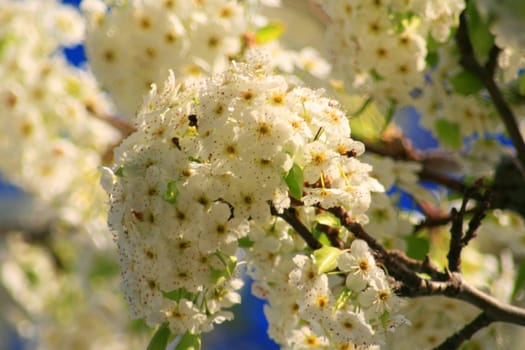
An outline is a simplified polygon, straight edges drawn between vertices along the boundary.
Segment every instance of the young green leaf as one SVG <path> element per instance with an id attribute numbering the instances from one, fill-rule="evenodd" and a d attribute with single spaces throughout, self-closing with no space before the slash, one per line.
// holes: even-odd
<path id="1" fill-rule="evenodd" d="M 165 350 L 167 346 L 171 333 L 169 328 L 169 324 L 166 322 L 159 327 L 153 336 L 147 348 L 147 350 Z"/>
<path id="2" fill-rule="evenodd" d="M 244 248 L 249 248 L 253 246 L 255 242 L 251 240 L 248 236 L 246 236 L 241 238 L 237 240 L 239 247 Z"/>
<path id="3" fill-rule="evenodd" d="M 450 78 L 450 82 L 455 92 L 459 94 L 467 96 L 468 95 L 474 94 L 478 92 L 483 88 L 483 84 L 476 76 L 469 72 L 465 70 L 461 70 L 460 72 Z"/>
<path id="4" fill-rule="evenodd" d="M 315 265 L 317 269 L 317 273 L 320 274 L 327 272 L 332 271 L 337 268 L 337 257 L 344 252 L 338 248 L 329 246 L 323 246 L 323 247 L 314 251 Z"/>
<path id="5" fill-rule="evenodd" d="M 516 278 L 514 284 L 514 288 L 513 288 L 511 300 L 515 299 L 519 291 L 523 290 L 523 289 L 525 285 L 525 262 L 521 262 L 519 266 Z"/>
<path id="6" fill-rule="evenodd" d="M 175 350 L 200 350 L 201 348 L 201 335 L 199 334 L 193 334 L 189 332 L 186 332 L 183 336 L 180 341 L 175 348 Z"/>
<path id="7" fill-rule="evenodd" d="M 324 246 L 331 246 L 331 243 L 327 235 L 322 231 L 318 229 L 317 225 L 315 225 L 312 229 L 312 233 L 317 240 Z"/>
<path id="8" fill-rule="evenodd" d="M 435 128 L 437 135 L 439 139 L 442 143 L 451 147 L 455 149 L 459 149 L 462 145 L 462 138 L 460 132 L 458 123 L 452 122 L 444 119 L 440 119 L 435 122 Z"/>
<path id="9" fill-rule="evenodd" d="M 337 228 L 341 227 L 341 225 L 340 220 L 331 213 L 329 212 L 324 212 L 315 216 L 314 221 L 320 224 L 326 225 L 332 227 Z"/>
<path id="10" fill-rule="evenodd" d="M 419 235 L 412 235 L 405 238 L 407 244 L 407 248 L 406 252 L 409 257 L 419 260 L 423 260 L 428 253 L 430 249 L 430 245 L 428 237 Z"/>
<path id="11" fill-rule="evenodd" d="M 521 96 L 525 96 L 525 74 L 522 73 L 519 78 L 519 80 L 518 91 Z"/>
<path id="12" fill-rule="evenodd" d="M 178 302 L 182 299 L 193 300 L 195 296 L 194 294 L 188 291 L 183 287 L 167 292 L 162 292 L 164 297 L 171 300 Z"/>
<path id="13" fill-rule="evenodd" d="M 120 177 L 124 176 L 124 169 L 122 166 L 120 167 L 116 170 L 114 174 L 116 174 L 114 175 Z"/>
<path id="14" fill-rule="evenodd" d="M 477 10 L 475 2 L 471 1 L 467 3 L 466 11 L 468 18 L 467 25 L 469 37 L 476 55 L 481 62 L 485 62 L 494 43 L 494 35 L 489 31 L 490 24 Z"/>
<path id="15" fill-rule="evenodd" d="M 304 177 L 303 170 L 296 164 L 294 164 L 286 176 L 285 181 L 289 189 L 291 196 L 299 200 L 302 198 Z"/>
<path id="16" fill-rule="evenodd" d="M 267 25 L 259 29 L 255 34 L 255 39 L 257 44 L 264 44 L 272 41 L 277 39 L 282 36 L 286 28 L 284 24 L 280 22 L 272 22 Z"/>

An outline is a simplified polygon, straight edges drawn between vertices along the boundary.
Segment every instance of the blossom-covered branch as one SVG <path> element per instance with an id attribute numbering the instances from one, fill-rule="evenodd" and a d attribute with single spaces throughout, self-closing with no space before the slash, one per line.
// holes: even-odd
<path id="1" fill-rule="evenodd" d="M 492 61 L 496 60 L 499 50 L 495 49 L 492 50 L 486 66 L 483 66 L 476 57 L 472 43 L 470 39 L 467 25 L 468 19 L 466 12 L 464 10 L 460 16 L 459 25 L 456 34 L 456 41 L 461 55 L 460 60 L 461 65 L 468 71 L 479 79 L 487 90 L 503 122 L 516 150 L 518 159 L 520 160 L 522 177 L 525 177 L 524 169 L 525 167 L 525 142 L 522 135 L 515 115 L 510 106 L 506 101 L 500 89 L 494 79 L 494 70 Z"/>
<path id="2" fill-rule="evenodd" d="M 446 271 L 441 272 L 426 259 L 421 265 L 416 266 L 411 259 L 407 259 L 403 254 L 388 251 L 371 236 L 360 224 L 353 222 L 342 208 L 333 208 L 329 210 L 340 219 L 342 224 L 358 238 L 366 241 L 392 277 L 400 283 L 398 291 L 401 295 L 409 297 L 416 297 L 438 295 L 443 295 L 453 298 L 462 300 L 476 306 L 485 312 L 493 321 L 506 322 L 525 326 L 525 310 L 502 302 L 470 285 L 459 272 Z M 418 266 L 421 272 L 429 274 L 432 278 L 427 280 L 416 273 Z"/>

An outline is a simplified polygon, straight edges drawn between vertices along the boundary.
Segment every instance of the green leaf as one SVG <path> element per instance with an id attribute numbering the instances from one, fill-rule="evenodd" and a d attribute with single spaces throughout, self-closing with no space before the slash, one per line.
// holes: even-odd
<path id="1" fill-rule="evenodd" d="M 439 55 L 437 52 L 431 51 L 433 52 L 428 52 L 426 57 L 425 59 L 427 66 L 432 67 L 433 67 L 438 63 L 439 59 Z"/>
<path id="2" fill-rule="evenodd" d="M 175 350 L 200 350 L 201 348 L 201 335 L 199 334 L 193 334 L 189 332 L 186 332 L 176 347 Z"/>
<path id="3" fill-rule="evenodd" d="M 281 37 L 285 31 L 286 27 L 284 23 L 280 22 L 272 22 L 267 25 L 259 29 L 255 34 L 255 40 L 257 44 L 265 44 Z"/>
<path id="4" fill-rule="evenodd" d="M 474 0 L 467 3 L 466 13 L 468 17 L 467 24 L 469 38 L 472 43 L 477 58 L 482 62 L 486 62 L 490 51 L 494 44 L 494 36 L 489 29 L 490 23 L 481 16 L 477 9 Z"/>
<path id="5" fill-rule="evenodd" d="M 523 72 L 519 78 L 519 80 L 518 91 L 521 96 L 525 96 L 525 75 Z"/>
<path id="6" fill-rule="evenodd" d="M 434 38 L 432 34 L 429 33 L 427 36 L 426 41 L 427 51 L 430 52 L 434 52 L 438 51 L 439 48 L 443 46 L 443 43 L 439 42 Z"/>
<path id="7" fill-rule="evenodd" d="M 215 284 L 219 284 L 227 279 L 227 272 L 223 269 L 219 269 L 215 268 L 212 266 L 210 266 L 211 275 L 211 279 L 214 283 Z"/>
<path id="8" fill-rule="evenodd" d="M 294 164 L 286 176 L 285 181 L 289 189 L 291 196 L 299 200 L 302 198 L 304 177 L 303 170 L 298 165 L 294 163 Z"/>
<path id="9" fill-rule="evenodd" d="M 168 202 L 172 204 L 176 203 L 179 192 L 177 188 L 176 183 L 175 181 L 169 181 L 167 184 L 167 188 L 163 196 L 163 199 Z"/>
<path id="10" fill-rule="evenodd" d="M 517 274 L 512 294 L 511 300 L 515 299 L 519 291 L 522 290 L 525 285 L 525 261 L 524 261 L 520 263 Z"/>
<path id="11" fill-rule="evenodd" d="M 412 258 L 419 260 L 423 260 L 428 253 L 430 249 L 430 245 L 428 237 L 420 235 L 412 235 L 405 238 L 407 244 L 407 248 L 406 255 Z"/>
<path id="12" fill-rule="evenodd" d="M 337 228 L 341 227 L 341 225 L 340 220 L 331 213 L 329 212 L 324 212 L 315 216 L 314 221 L 320 224 L 326 225 L 332 227 Z"/>
<path id="13" fill-rule="evenodd" d="M 15 42 L 15 37 L 11 35 L 8 34 L 1 38 L 0 39 L 0 58 L 2 58 L 7 48 L 11 43 Z"/>
<path id="14" fill-rule="evenodd" d="M 253 241 L 247 236 L 246 236 L 239 239 L 238 238 L 238 243 L 239 247 L 244 248 L 249 248 L 253 246 L 254 245 L 254 241 Z"/>
<path id="15" fill-rule="evenodd" d="M 474 94 L 480 91 L 483 87 L 483 83 L 474 75 L 466 70 L 463 70 L 458 73 L 450 78 L 450 82 L 455 92 L 462 95 L 469 95 Z"/>
<path id="16" fill-rule="evenodd" d="M 140 319 L 138 319 L 130 320 L 129 324 L 127 325 L 127 329 L 128 329 L 133 333 L 143 333 L 143 334 L 149 331 L 150 327 L 143 318 Z"/>
<path id="17" fill-rule="evenodd" d="M 167 346 L 169 338 L 171 334 L 169 327 L 169 323 L 165 322 L 158 328 L 151 340 L 147 348 L 147 350 L 165 350 Z"/>
<path id="18" fill-rule="evenodd" d="M 383 133 L 387 128 L 391 122 L 393 118 L 397 108 L 397 104 L 396 100 L 392 99 L 390 99 L 390 101 L 388 109 L 385 116 L 385 121 L 381 130 L 381 133 Z"/>
<path id="19" fill-rule="evenodd" d="M 344 251 L 338 248 L 329 246 L 323 246 L 323 247 L 314 251 L 315 263 L 317 269 L 317 273 L 320 274 L 331 271 L 335 270 L 337 266 L 337 257 L 343 253 Z"/>
<path id="20" fill-rule="evenodd" d="M 224 268 L 220 269 L 215 268 L 212 266 L 210 266 L 212 280 L 217 284 L 221 283 L 223 280 L 231 278 L 234 272 L 237 265 L 237 258 L 234 256 L 225 256 L 219 253 L 214 254 L 219 258 L 224 265 Z"/>
<path id="21" fill-rule="evenodd" d="M 339 309 L 345 307 L 343 306 L 347 305 L 347 302 L 351 297 L 353 293 L 352 291 L 345 286 L 342 291 L 337 298 L 335 304 L 335 309 Z"/>
<path id="22" fill-rule="evenodd" d="M 23 271 L 26 278 L 29 283 L 30 286 L 37 286 L 40 281 L 40 275 L 37 273 L 36 273 L 34 269 L 30 268 L 25 268 Z"/>
<path id="23" fill-rule="evenodd" d="M 115 259 L 111 258 L 106 255 L 102 254 L 97 254 L 94 258 L 90 266 L 89 273 L 89 277 L 93 280 L 106 282 L 109 277 L 118 275 L 120 268 Z"/>
<path id="24" fill-rule="evenodd" d="M 124 169 L 123 167 L 119 167 L 115 172 L 114 175 L 118 177 L 123 177 L 124 175 Z"/>
<path id="25" fill-rule="evenodd" d="M 312 229 L 312 233 L 317 240 L 324 246 L 331 246 L 331 243 L 329 239 L 326 234 L 318 229 L 315 225 Z"/>
<path id="26" fill-rule="evenodd" d="M 440 141 L 444 144 L 456 149 L 459 149 L 462 145 L 462 139 L 458 123 L 448 121 L 448 120 L 444 119 L 438 119 L 435 123 L 435 129 L 438 137 Z"/>
<path id="27" fill-rule="evenodd" d="M 230 278 L 231 278 L 234 273 L 236 268 L 237 268 L 237 264 L 238 262 L 236 257 L 234 256 L 229 256 L 228 259 L 226 267 L 226 270 L 228 274 L 227 277 Z"/>
<path id="28" fill-rule="evenodd" d="M 342 93 L 337 95 L 338 99 L 348 106 L 350 118 L 349 119 L 352 135 L 357 138 L 360 138 L 370 140 L 371 142 L 378 141 L 380 137 L 380 133 L 385 123 L 386 118 L 379 110 L 372 99 L 367 99 L 357 96 L 349 96 Z"/>
<path id="29" fill-rule="evenodd" d="M 168 299 L 178 302 L 182 299 L 193 300 L 195 296 L 194 294 L 188 291 L 183 287 L 167 292 L 162 292 L 163 296 Z"/>

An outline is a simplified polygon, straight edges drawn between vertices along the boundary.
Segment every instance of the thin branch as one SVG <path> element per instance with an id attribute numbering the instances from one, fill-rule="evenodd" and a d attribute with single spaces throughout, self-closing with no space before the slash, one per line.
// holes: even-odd
<path id="1" fill-rule="evenodd" d="M 489 53 L 489 56 L 487 62 L 486 62 L 484 67 L 488 74 L 492 77 L 494 77 L 495 71 L 497 67 L 498 59 L 501 50 L 498 46 L 494 45 L 493 45 Z"/>
<path id="2" fill-rule="evenodd" d="M 445 187 L 456 192 L 461 193 L 466 189 L 466 185 L 462 182 L 452 177 L 447 176 L 443 174 L 432 171 L 424 167 L 418 174 L 420 180 L 426 180 Z"/>
<path id="3" fill-rule="evenodd" d="M 455 208 L 451 208 L 452 225 L 450 231 L 451 237 L 449 247 L 449 251 L 447 255 L 448 265 L 449 270 L 453 272 L 459 272 L 461 265 L 461 252 L 464 247 L 462 243 L 463 231 L 463 224 L 465 212 L 465 205 L 468 199 L 465 197 L 462 203 L 462 205 L 459 211 Z"/>
<path id="4" fill-rule="evenodd" d="M 452 220 L 452 215 L 449 213 L 445 215 L 439 212 L 436 213 L 432 212 L 428 212 L 422 205 L 423 202 L 418 203 L 423 210 L 423 214 L 425 215 L 425 220 L 414 226 L 414 233 L 418 232 L 424 228 L 429 228 L 443 226 L 449 224 Z M 466 210 L 464 213 L 470 215 L 479 210 L 478 206 Z"/>
<path id="5" fill-rule="evenodd" d="M 440 281 L 444 281 L 448 280 L 449 276 L 447 273 L 439 271 L 439 269 L 430 259 L 428 255 L 426 256 L 424 260 L 419 260 L 413 259 L 407 256 L 404 252 L 396 250 L 389 250 L 388 253 L 391 259 L 398 261 L 402 261 L 405 266 L 414 271 L 418 273 L 422 273 L 426 274 L 430 276 L 432 280 Z"/>
<path id="6" fill-rule="evenodd" d="M 345 243 L 339 236 L 339 229 L 332 227 L 328 225 L 317 223 L 316 228 L 325 234 L 333 247 L 336 247 L 342 250 L 346 249 Z"/>
<path id="7" fill-rule="evenodd" d="M 478 331 L 490 325 L 493 321 L 485 312 L 481 312 L 476 318 L 466 325 L 460 330 L 448 338 L 441 344 L 433 350 L 449 350 L 458 349 L 462 343 L 468 340 Z"/>
<path id="8" fill-rule="evenodd" d="M 461 251 L 475 236 L 477 230 L 481 224 L 481 222 L 490 206 L 490 191 L 487 190 L 484 194 L 480 193 L 483 186 L 483 182 L 482 179 L 476 181 L 472 187 L 468 188 L 464 195 L 459 211 L 453 207 L 451 211 L 452 225 L 450 230 L 451 236 L 449 251 L 447 257 L 449 270 L 453 272 L 459 272 L 461 267 Z M 466 233 L 463 233 L 463 225 L 466 212 L 466 208 L 469 200 L 474 197 L 481 197 L 481 204 L 474 209 L 473 216 L 469 222 L 468 228 Z"/>
<path id="9" fill-rule="evenodd" d="M 460 16 L 460 21 L 458 29 L 456 33 L 456 40 L 460 55 L 460 63 L 464 69 L 477 77 L 482 83 L 491 97 L 495 107 L 498 112 L 500 117 L 503 122 L 517 152 L 517 156 L 520 161 L 522 169 L 525 169 L 525 142 L 522 136 L 515 116 L 511 108 L 505 100 L 503 95 L 496 83 L 493 77 L 494 69 L 491 62 L 497 58 L 493 57 L 499 52 L 494 49 L 489 57 L 488 65 L 483 67 L 476 58 L 472 43 L 468 34 L 467 17 L 465 10 Z"/>
<path id="10" fill-rule="evenodd" d="M 293 227 L 292 228 L 296 231 L 312 250 L 316 250 L 322 248 L 322 244 L 317 240 L 306 226 L 301 222 L 297 216 L 294 208 L 292 207 L 283 210 L 282 213 L 278 212 L 274 206 L 270 205 L 271 214 L 275 216 L 280 217 Z"/>
<path id="11" fill-rule="evenodd" d="M 425 266 L 430 276 L 435 275 L 440 279 L 426 279 L 418 275 L 413 269 L 413 263 L 401 254 L 394 254 L 388 251 L 371 236 L 360 224 L 353 222 L 351 218 L 343 208 L 332 208 L 328 210 L 339 218 L 342 224 L 358 238 L 366 241 L 373 252 L 382 262 L 390 275 L 401 285 L 397 291 L 400 296 L 411 297 L 441 295 L 465 301 L 480 308 L 496 322 L 505 322 L 525 326 L 525 309 L 506 304 L 468 284 L 459 272 L 440 271 L 429 262 Z"/>
<path id="12" fill-rule="evenodd" d="M 451 166 L 451 161 L 443 157 L 441 160 L 434 156 L 426 156 L 414 149 L 404 137 L 400 136 L 383 143 L 373 143 L 361 140 L 365 145 L 366 151 L 372 153 L 398 160 L 418 162 L 423 166 L 421 171 L 418 174 L 419 179 L 429 181 L 446 187 L 456 192 L 463 193 L 467 186 L 460 181 L 435 170 L 436 164 L 445 163 L 445 166 Z M 442 168 L 441 166 L 436 168 Z"/>
<path id="13" fill-rule="evenodd" d="M 128 136 L 136 130 L 133 125 L 127 121 L 119 117 L 106 114 L 99 112 L 92 102 L 86 101 L 85 106 L 86 110 L 95 118 L 101 121 L 106 123 L 114 128 L 119 131 L 124 138 Z"/>
<path id="14" fill-rule="evenodd" d="M 468 245 L 469 241 L 476 237 L 477 230 L 481 225 L 482 220 L 484 219 L 490 206 L 491 202 L 491 193 L 490 189 L 487 189 L 485 194 L 484 194 L 482 199 L 480 205 L 475 208 L 474 207 L 473 216 L 469 222 L 467 231 L 464 236 L 462 240 L 463 245 Z"/>

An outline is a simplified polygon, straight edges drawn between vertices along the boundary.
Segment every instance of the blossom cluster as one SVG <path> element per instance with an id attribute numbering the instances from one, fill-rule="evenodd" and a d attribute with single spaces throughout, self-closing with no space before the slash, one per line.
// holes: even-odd
<path id="1" fill-rule="evenodd" d="M 118 266 L 112 246 L 97 250 L 88 236 L 74 238 L 62 237 L 51 242 L 52 249 L 26 242 L 23 234 L 13 233 L 4 241 L 6 249 L 0 258 L 0 281 L 20 308 L 15 307 L 4 298 L 2 308 L 3 316 L 15 324 L 20 335 L 33 341 L 32 349 L 47 350 L 69 350 L 76 347 L 91 349 L 125 350 L 130 348 L 145 349 L 151 335 L 148 328 L 129 319 L 126 310 L 126 304 L 118 290 L 119 280 Z M 8 344 L 8 340 L 2 338 L 3 344 Z"/>
<path id="2" fill-rule="evenodd" d="M 322 96 L 322 92 L 289 85 L 284 77 L 271 74 L 264 61 L 254 57 L 251 63 L 235 65 L 223 74 L 205 79 L 192 79 L 176 84 L 172 75 L 161 92 L 153 88 L 135 120 L 136 131 L 115 150 L 115 165 L 108 171 L 105 185 L 111 196 L 109 222 L 118 245 L 126 295 L 135 317 L 145 317 L 151 325 L 168 321 L 172 331 L 196 333 L 209 330 L 213 324 L 232 316 L 223 309 L 240 300 L 236 291 L 241 285 L 235 271 L 236 263 L 235 253 L 240 243 L 252 237 L 253 226 L 261 225 L 272 219 L 272 210 L 281 211 L 290 206 L 290 171 L 300 171 L 304 176 L 296 185 L 304 187 L 297 196 L 307 207 L 324 207 L 345 206 L 356 220 L 365 220 L 364 214 L 370 203 L 370 191 L 382 189 L 368 174 L 370 167 L 355 158 L 364 151 L 361 143 L 351 140 L 347 118 L 334 101 Z"/>
<path id="3" fill-rule="evenodd" d="M 493 106 L 486 100 L 463 87 L 470 83 L 469 78 L 459 63 L 459 54 L 452 33 L 457 30 L 460 14 L 466 7 L 464 0 L 430 1 L 413 0 L 408 2 L 392 1 L 343 1 L 323 3 L 323 7 L 330 18 L 327 28 L 327 45 L 334 62 L 334 69 L 345 83 L 346 90 L 350 93 L 366 94 L 384 112 L 409 105 L 416 107 L 421 116 L 421 124 L 442 141 L 446 147 L 457 148 L 461 147 L 461 136 L 501 131 L 501 124 L 495 120 Z M 504 74 L 515 77 L 523 56 L 516 53 L 514 47 L 498 37 L 496 42 L 504 51 L 498 63 Z"/>
<path id="4" fill-rule="evenodd" d="M 310 47 L 296 51 L 283 48 L 278 39 L 283 26 L 260 13 L 254 13 L 253 8 L 264 6 L 265 2 L 256 5 L 235 0 L 217 0 L 211 1 L 133 0 L 118 4 L 101 0 L 83 0 L 82 7 L 88 19 L 86 46 L 91 68 L 98 80 L 110 93 L 123 117 L 132 120 L 145 95 L 153 83 L 160 85 L 165 80 L 169 69 L 173 70 L 178 78 L 212 74 L 224 71 L 232 60 L 242 59 L 254 46 L 272 56 L 271 63 L 288 73 L 298 69 L 325 78 L 331 67 L 321 58 L 316 50 Z"/>
<path id="5" fill-rule="evenodd" d="M 419 181 L 424 178 L 456 188 L 466 186 L 469 176 L 493 176 L 501 208 L 489 211 L 474 240 L 461 250 L 461 274 L 467 283 L 510 303 L 518 303 L 523 296 L 522 266 L 514 266 L 525 251 L 520 174 L 500 159 L 507 147 L 483 134 L 502 130 L 491 95 L 465 67 L 458 37 L 466 20 L 475 55 L 513 105 L 521 109 L 525 78 L 520 73 L 525 58 L 519 34 L 522 5 L 487 1 L 361 0 L 315 1 L 243 0 L 82 0 L 83 16 L 55 0 L 0 0 L 0 150 L 8 156 L 0 158 L 1 175 L 50 205 L 62 225 L 53 220 L 44 232 L 10 233 L 0 236 L 0 281 L 23 312 L 5 312 L 21 334 L 37 340 L 37 348 L 69 349 L 76 346 L 112 348 L 144 348 L 143 326 L 130 325 L 116 292 L 120 262 L 123 292 L 134 317 L 184 340 L 196 336 L 233 317 L 231 307 L 240 302 L 244 268 L 252 280 L 252 293 L 268 301 L 263 310 L 269 322 L 268 335 L 285 350 L 433 348 L 474 318 L 479 309 L 443 297 L 401 300 L 394 289 L 404 284 L 388 275 L 383 256 L 349 231 L 350 226 L 333 213 L 344 210 L 352 224 L 361 225 L 382 247 L 403 250 L 394 254 L 430 262 L 445 271 L 450 243 L 450 208 L 462 206 L 442 187 L 425 188 Z M 329 98 L 325 91 L 306 88 L 303 83 L 325 88 L 343 86 L 337 81 L 327 79 L 331 67 L 313 47 L 325 25 L 327 45 L 335 70 L 331 78 L 342 79 L 347 92 L 361 95 L 340 97 L 365 102 L 355 115 L 366 115 L 370 106 L 385 114 L 385 124 L 372 131 L 370 141 L 404 137 L 392 129 L 391 116 L 403 106 L 413 105 L 421 116 L 421 124 L 439 138 L 445 148 L 461 148 L 465 136 L 478 135 L 460 155 L 422 154 L 401 142 L 384 151 L 380 142 L 370 145 L 367 155 L 341 104 Z M 520 347 L 515 333 L 496 324 L 479 333 L 468 346 L 494 348 Z M 61 49 L 81 42 L 85 31 L 90 70 L 70 67 Z M 118 258 L 106 245 L 112 237 L 103 223 L 107 203 L 110 207 L 108 221 L 118 249 Z M 400 192 L 409 193 L 414 208 L 397 208 Z M 61 234 L 87 231 L 97 236 Z M 104 191 L 98 187 L 101 166 Z M 468 177 L 462 181 L 453 178 L 459 173 Z M 478 209 L 468 205 L 465 216 Z M 119 134 L 110 124 L 122 126 Z M 452 170 L 448 163 L 462 164 Z"/>
<path id="6" fill-rule="evenodd" d="M 255 281 L 251 289 L 255 295 L 269 301 L 264 310 L 266 316 L 269 321 L 269 335 L 285 349 L 345 349 L 357 346 L 361 349 L 372 349 L 380 344 L 384 345 L 386 335 L 398 327 L 407 323 L 404 317 L 396 313 L 402 303 L 390 287 L 384 272 L 376 263 L 366 243 L 361 240 L 354 240 L 349 251 L 338 251 L 331 267 L 335 270 L 329 275 L 319 267 L 324 260 L 321 255 L 308 256 L 283 244 L 279 251 L 265 249 L 262 239 L 255 241 L 249 253 L 250 261 L 249 274 Z M 269 236 L 272 232 L 269 225 L 265 232 Z M 282 223 L 276 223 L 282 228 Z M 287 235 L 281 232 L 280 236 Z"/>
<path id="7" fill-rule="evenodd" d="M 414 89 L 421 88 L 424 84 L 423 72 L 426 67 L 427 39 L 429 35 L 438 42 L 443 42 L 448 38 L 451 28 L 456 24 L 459 14 L 465 6 L 463 0 L 431 1 L 416 0 L 412 1 L 361 1 L 346 0 L 342 1 L 323 2 L 323 7 L 330 19 L 327 30 L 328 48 L 331 52 L 335 62 L 335 69 L 345 81 L 347 90 L 356 93 L 366 93 L 375 99 L 384 109 L 392 100 L 402 105 L 410 101 L 410 96 Z"/>
<path id="8" fill-rule="evenodd" d="M 82 2 L 82 7 L 87 14 L 89 19 L 86 43 L 87 52 L 92 69 L 102 85 L 109 90 L 121 113 L 131 120 L 142 101 L 142 96 L 147 93 L 152 83 L 160 84 L 165 80 L 169 69 L 174 69 L 178 75 L 196 75 L 224 70 L 230 58 L 240 53 L 243 45 L 242 38 L 248 27 L 249 21 L 245 7 L 234 0 L 222 1 L 172 1 L 168 0 L 126 1 L 124 4 L 109 6 L 100 0 L 90 0 Z"/>
<path id="9" fill-rule="evenodd" d="M 96 187 L 100 176 L 96 168 L 102 161 L 103 155 L 113 143 L 117 141 L 119 135 L 112 127 L 100 120 L 112 113 L 111 105 L 106 96 L 102 94 L 94 78 L 85 71 L 71 66 L 60 52 L 61 47 L 74 45 L 82 40 L 84 23 L 79 13 L 70 7 L 59 4 L 55 1 L 28 1 L 24 2 L 0 2 L 0 40 L 1 44 L 0 59 L 0 73 L 2 80 L 0 87 L 0 151 L 7 156 L 0 157 L 0 167 L 5 178 L 43 200 L 59 212 L 58 216 L 68 223 L 76 225 L 89 223 L 93 231 L 104 230 L 104 193 Z"/>

